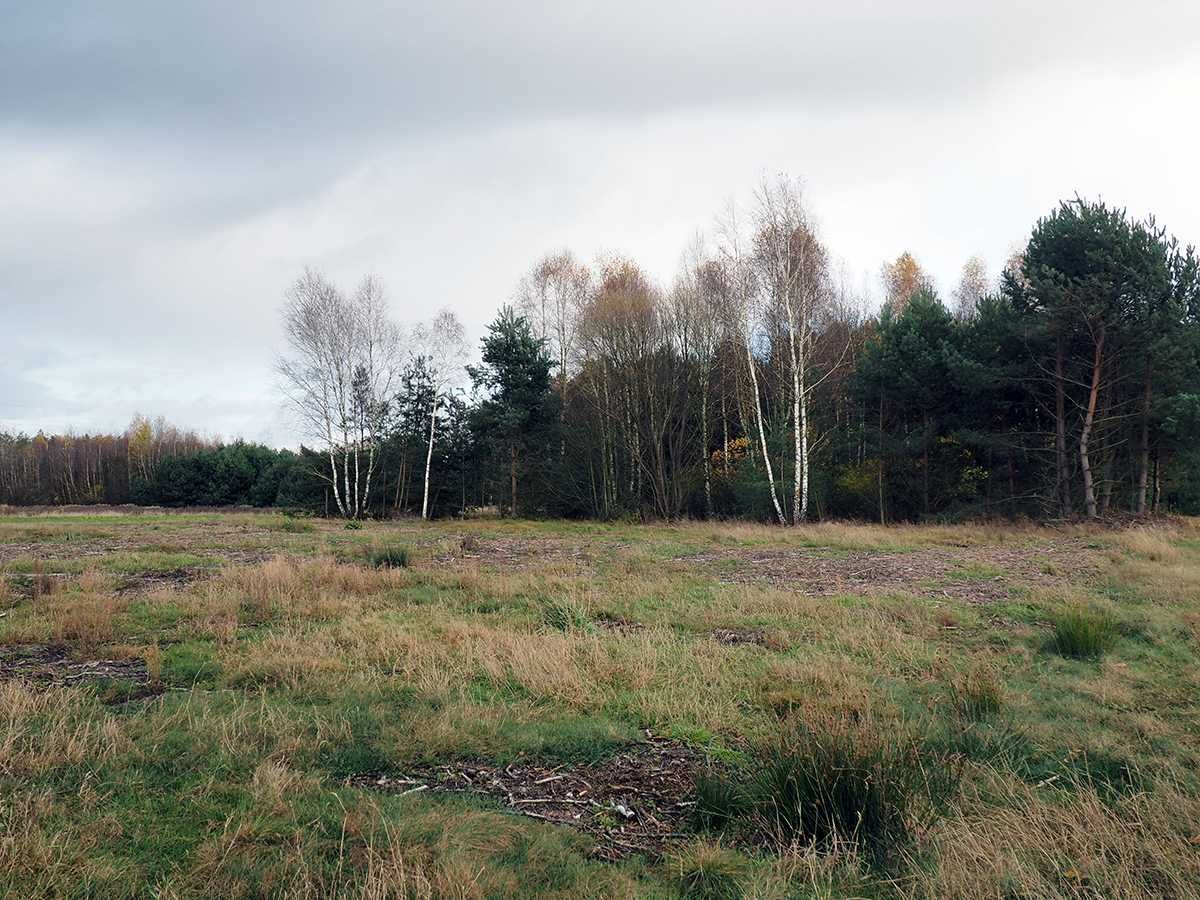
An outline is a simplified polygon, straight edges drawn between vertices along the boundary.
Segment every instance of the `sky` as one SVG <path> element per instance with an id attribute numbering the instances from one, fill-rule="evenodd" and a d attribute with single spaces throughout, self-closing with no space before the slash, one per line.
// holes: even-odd
<path id="1" fill-rule="evenodd" d="M 1200 242 L 1200 5 L 1191 0 L 811 2 L 396 2 L 272 0 L 0 3 L 0 431 L 122 430 L 136 411 L 217 436 L 295 446 L 299 435 L 284 410 L 273 371 L 284 291 L 309 266 L 350 289 L 367 273 L 382 278 L 396 319 L 412 324 L 450 307 L 475 341 L 538 257 L 565 247 L 587 262 L 606 252 L 627 255 L 667 286 L 686 247 L 730 201 L 746 203 L 761 180 L 782 173 L 801 179 L 823 240 L 853 286 L 871 301 L 882 262 L 911 251 L 948 298 L 968 257 L 978 254 L 995 274 L 1041 216 L 1076 194 L 1150 214 L 1187 244 Z"/>

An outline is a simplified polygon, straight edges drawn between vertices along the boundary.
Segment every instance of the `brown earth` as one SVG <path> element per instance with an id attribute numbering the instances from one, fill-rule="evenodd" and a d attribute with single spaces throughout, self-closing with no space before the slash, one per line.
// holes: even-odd
<path id="1" fill-rule="evenodd" d="M 59 685 L 106 679 L 125 681 L 140 685 L 148 684 L 150 680 L 146 662 L 143 658 L 113 659 L 72 659 L 65 647 L 41 645 L 0 645 L 0 680 L 20 680 Z"/>
<path id="2" fill-rule="evenodd" d="M 947 597 L 980 604 L 1008 598 L 1013 588 L 1061 585 L 1063 579 L 1082 580 L 1100 571 L 1093 552 L 1079 539 L 1059 539 L 1022 546 L 931 547 L 907 551 L 852 551 L 843 553 L 813 548 L 760 549 L 746 550 L 735 548 L 687 557 L 681 561 L 713 570 L 724 583 L 767 583 L 813 595 L 905 593 L 921 596 Z"/>
<path id="3" fill-rule="evenodd" d="M 699 752 L 675 741 L 647 735 L 645 739 L 600 764 L 547 766 L 521 761 L 502 768 L 482 763 L 462 763 L 413 769 L 405 774 L 363 774 L 347 779 L 353 786 L 396 794 L 409 794 L 427 790 L 476 794 L 491 797 L 522 815 L 577 829 L 596 839 L 595 856 L 612 861 L 636 853 L 659 856 L 671 840 L 684 835 L 693 804 L 690 799 L 701 760 Z"/>
<path id="4" fill-rule="evenodd" d="M 522 571 L 557 563 L 573 569 L 580 574 L 594 573 L 594 559 L 583 546 L 584 540 L 575 541 L 553 538 L 516 538 L 482 537 L 471 535 L 470 540 L 463 538 L 457 551 L 439 554 L 435 558 L 439 563 L 473 562 L 498 571 Z"/>

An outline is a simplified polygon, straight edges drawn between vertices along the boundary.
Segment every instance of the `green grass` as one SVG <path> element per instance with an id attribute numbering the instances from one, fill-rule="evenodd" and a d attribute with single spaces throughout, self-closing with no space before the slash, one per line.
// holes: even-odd
<path id="1" fill-rule="evenodd" d="M 376 568 L 407 568 L 410 562 L 410 552 L 407 547 L 399 546 L 370 548 L 366 554 L 367 562 Z"/>
<path id="2" fill-rule="evenodd" d="M 5 559 L 0 643 L 62 645 L 76 662 L 160 654 L 158 694 L 123 682 L 25 685 L 0 677 L 0 896 L 539 896 L 650 897 L 1187 895 L 1197 876 L 1193 822 L 1200 820 L 1200 543 L 1187 523 L 1134 540 L 1115 532 L 1068 534 L 1031 529 L 816 526 L 796 531 L 740 524 L 641 525 L 568 522 L 363 522 L 360 527 L 263 513 L 5 517 L 0 542 L 20 545 Z M 588 835 L 515 814 L 493 800 L 429 793 L 400 797 L 347 787 L 347 775 L 467 761 L 596 767 L 649 732 L 684 742 L 702 761 L 690 819 L 664 855 L 600 862 Z M 963 599 L 914 563 L 913 575 L 855 588 L 809 582 L 808 559 L 861 571 L 873 553 L 951 553 L 949 581 L 1003 580 L 1003 600 Z M 767 645 L 723 646 L 710 636 L 715 629 L 763 629 Z M 1048 572 L 1043 560 L 1065 538 L 1088 565 Z M 1028 550 L 1028 572 L 996 566 L 991 548 Z M 756 554 L 801 551 L 778 559 L 772 580 L 755 577 Z M 180 585 L 129 577 L 183 568 L 198 577 Z M 25 573 L 66 572 L 34 599 Z M 604 614 L 643 626 L 624 630 L 604 626 Z"/>
<path id="3" fill-rule="evenodd" d="M 1091 660 L 1098 659 L 1114 647 L 1119 633 L 1117 622 L 1110 616 L 1101 612 L 1082 609 L 1075 609 L 1062 614 L 1055 620 L 1051 644 L 1055 651 L 1066 657 Z"/>

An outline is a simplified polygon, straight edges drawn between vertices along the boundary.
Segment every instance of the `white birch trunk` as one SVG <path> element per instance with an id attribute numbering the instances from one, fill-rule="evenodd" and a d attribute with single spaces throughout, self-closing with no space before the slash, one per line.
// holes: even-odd
<path id="1" fill-rule="evenodd" d="M 422 520 L 428 520 L 428 515 L 432 454 L 434 446 L 436 418 L 436 397 L 431 411 L 429 435 L 424 480 L 424 485 L 422 509 Z"/>

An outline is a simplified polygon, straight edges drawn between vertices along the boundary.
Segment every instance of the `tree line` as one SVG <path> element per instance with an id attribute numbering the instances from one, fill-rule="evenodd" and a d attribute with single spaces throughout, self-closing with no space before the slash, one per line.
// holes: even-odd
<path id="1" fill-rule="evenodd" d="M 470 366 L 461 324 L 449 310 L 409 330 L 390 319 L 382 285 L 371 277 L 347 294 L 318 272 L 306 271 L 288 291 L 283 313 L 287 349 L 277 360 L 284 396 L 307 434 L 300 453 L 166 440 L 149 452 L 134 428 L 119 438 L 0 438 L 0 499 L 53 495 L 55 502 L 249 503 L 300 507 L 347 516 L 450 515 L 491 508 L 508 515 L 614 518 L 740 517 L 789 524 L 825 517 L 887 522 L 985 517 L 1067 518 L 1200 510 L 1200 279 L 1196 255 L 1154 222 L 1081 197 L 1064 202 L 1041 219 L 995 280 L 979 259 L 968 260 L 954 293 L 944 302 L 914 256 L 906 252 L 881 268 L 884 303 L 873 315 L 835 267 L 795 180 L 764 180 L 747 208 L 726 208 L 709 235 L 693 240 L 671 285 L 659 285 L 631 259 L 612 256 L 588 266 L 565 250 L 534 263 L 482 337 L 479 363 Z"/>

